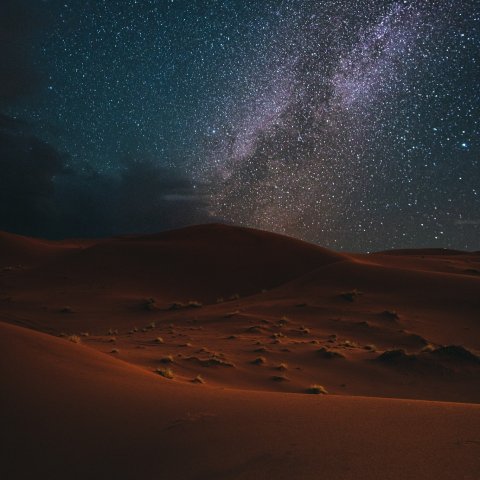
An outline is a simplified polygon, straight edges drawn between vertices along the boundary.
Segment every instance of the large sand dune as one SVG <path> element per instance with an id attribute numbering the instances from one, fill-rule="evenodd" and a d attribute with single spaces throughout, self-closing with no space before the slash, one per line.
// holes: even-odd
<path id="1" fill-rule="evenodd" d="M 134 479 L 319 478 L 337 479 L 480 478 L 480 254 L 453 251 L 421 250 L 348 255 L 336 253 L 290 238 L 245 228 L 208 225 L 148 236 L 83 241 L 53 242 L 0 234 L 0 327 L 2 386 L 3 478 L 130 478 Z M 321 384 L 329 394 L 308 395 L 311 384 Z"/>

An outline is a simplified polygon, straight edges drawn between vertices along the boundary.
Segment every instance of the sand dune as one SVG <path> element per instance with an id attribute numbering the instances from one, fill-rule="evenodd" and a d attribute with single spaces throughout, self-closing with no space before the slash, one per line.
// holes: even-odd
<path id="1" fill-rule="evenodd" d="M 3 399 L 2 412 L 10 412 L 3 421 L 4 445 L 3 478 L 229 478 L 323 478 L 336 479 L 381 478 L 476 478 L 480 467 L 479 447 L 480 407 L 476 405 L 328 396 L 292 395 L 212 388 L 201 385 L 183 385 L 160 377 L 87 348 L 13 326 L 1 325 Z"/>
<path id="2" fill-rule="evenodd" d="M 480 467 L 480 323 L 480 255 L 473 253 L 430 250 L 387 252 L 365 255 L 340 254 L 290 238 L 245 228 L 205 225 L 155 235 L 84 241 L 50 242 L 0 233 L 0 303 L 4 441 L 6 445 L 3 478 L 339 478 L 478 478 Z M 312 384 L 320 384 L 329 394 L 307 395 Z"/>

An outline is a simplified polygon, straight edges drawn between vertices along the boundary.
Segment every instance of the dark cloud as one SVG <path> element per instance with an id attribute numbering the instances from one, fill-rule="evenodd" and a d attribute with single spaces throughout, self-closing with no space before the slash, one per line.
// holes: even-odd
<path id="1" fill-rule="evenodd" d="M 51 146 L 23 130 L 23 124 L 3 115 L 0 118 L 0 222 L 2 230 L 19 231 L 32 234 L 40 233 L 46 227 L 45 222 L 52 217 L 54 206 L 52 202 L 54 187 L 53 178 L 64 170 L 65 158 Z"/>
<path id="2" fill-rule="evenodd" d="M 68 167 L 68 156 L 59 152 L 49 144 L 30 134 L 22 123 L 6 116 L 0 116 L 0 229 L 28 235 L 42 236 L 52 238 L 98 236 L 129 233 L 147 233 L 199 222 L 207 218 L 202 185 L 194 185 L 185 177 L 175 170 L 160 167 L 152 160 L 128 158 L 123 161 L 123 167 L 114 173 L 100 173 L 94 170 L 79 172 Z"/>

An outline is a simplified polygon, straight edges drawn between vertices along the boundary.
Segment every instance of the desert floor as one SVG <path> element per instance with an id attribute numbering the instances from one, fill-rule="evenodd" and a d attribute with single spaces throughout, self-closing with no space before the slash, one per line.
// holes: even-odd
<path id="1" fill-rule="evenodd" d="M 150 236 L 53 242 L 0 233 L 0 323 L 2 438 L 1 478 L 124 479 L 480 479 L 480 254 L 434 249 L 396 251 L 361 255 L 337 253 L 287 237 L 245 228 L 208 224 Z"/>

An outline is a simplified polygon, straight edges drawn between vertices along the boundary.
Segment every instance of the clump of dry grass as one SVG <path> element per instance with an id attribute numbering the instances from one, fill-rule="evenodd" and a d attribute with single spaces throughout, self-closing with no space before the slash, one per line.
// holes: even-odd
<path id="1" fill-rule="evenodd" d="M 195 356 L 187 357 L 186 360 L 194 362 L 204 367 L 213 367 L 217 366 L 226 367 L 235 367 L 235 365 L 226 359 L 222 358 L 221 354 L 212 354 L 209 358 L 203 359 Z"/>
<path id="2" fill-rule="evenodd" d="M 400 318 L 397 312 L 396 311 L 386 310 L 381 313 L 381 315 L 384 317 L 390 320 L 397 320 Z"/>
<path id="3" fill-rule="evenodd" d="M 187 307 L 185 306 L 187 305 L 181 302 L 173 302 L 168 309 L 171 310 L 176 310 Z"/>
<path id="4" fill-rule="evenodd" d="M 118 354 L 119 352 L 119 350 L 115 348 L 113 349 L 112 349 L 110 353 L 113 354 Z"/>
<path id="5" fill-rule="evenodd" d="M 264 353 L 268 352 L 268 349 L 264 347 L 262 347 L 255 349 L 254 352 L 257 353 Z"/>
<path id="6" fill-rule="evenodd" d="M 328 391 L 321 385 L 317 384 L 313 384 L 313 385 L 306 389 L 306 393 L 311 394 L 328 394 Z"/>
<path id="7" fill-rule="evenodd" d="M 288 365 L 285 363 L 281 363 L 275 368 L 280 371 L 284 371 L 288 369 Z"/>
<path id="8" fill-rule="evenodd" d="M 165 364 L 174 363 L 174 359 L 172 355 L 168 355 L 166 356 L 161 358 L 160 361 L 160 362 Z"/>
<path id="9" fill-rule="evenodd" d="M 164 369 L 162 368 L 157 368 L 155 371 L 155 372 L 165 378 L 169 379 L 173 379 L 174 377 L 173 371 L 169 368 Z"/>
<path id="10" fill-rule="evenodd" d="M 160 337 L 156 337 L 154 341 L 154 342 L 158 344 L 162 344 L 164 343 L 164 339 L 163 338 L 159 336 Z"/>
<path id="11" fill-rule="evenodd" d="M 198 375 L 190 381 L 193 383 L 202 384 L 204 384 L 206 383 L 202 376 L 201 375 Z"/>
<path id="12" fill-rule="evenodd" d="M 111 329 L 111 328 L 107 331 L 107 335 L 110 336 L 114 335 L 118 335 L 118 329 Z"/>
<path id="13" fill-rule="evenodd" d="M 265 357 L 261 356 L 259 356 L 251 362 L 252 364 L 257 365 L 262 365 L 266 364 L 266 360 Z"/>
<path id="14" fill-rule="evenodd" d="M 229 297 L 228 296 L 228 300 L 238 300 L 240 297 L 241 296 L 237 293 L 234 294 Z"/>
<path id="15" fill-rule="evenodd" d="M 204 305 L 200 302 L 196 300 L 191 300 L 185 303 L 183 302 L 176 302 L 172 303 L 168 309 L 171 310 L 177 310 L 187 308 L 199 308 L 203 306 Z"/>
<path id="16" fill-rule="evenodd" d="M 247 333 L 262 333 L 262 327 L 258 325 L 254 325 L 254 326 L 247 327 L 246 330 Z"/>
<path id="17" fill-rule="evenodd" d="M 274 375 L 276 376 L 272 376 L 271 378 L 273 381 L 280 382 L 289 381 L 288 377 L 287 377 L 283 375 Z"/>
<path id="18" fill-rule="evenodd" d="M 300 333 L 304 335 L 306 335 L 310 333 L 310 329 L 304 326 L 301 326 L 299 329 Z"/>
<path id="19" fill-rule="evenodd" d="M 81 331 L 80 336 L 85 337 L 89 337 L 90 335 L 90 333 L 88 332 L 82 332 Z"/>
<path id="20" fill-rule="evenodd" d="M 321 357 L 326 359 L 341 358 L 346 358 L 341 353 L 326 349 L 327 348 L 323 347 L 318 350 L 317 349 L 317 354 Z"/>
<path id="21" fill-rule="evenodd" d="M 421 353 L 429 353 L 433 352 L 436 348 L 433 344 L 427 344 L 426 346 L 421 349 Z"/>
<path id="22" fill-rule="evenodd" d="M 354 289 L 350 291 L 342 292 L 340 295 L 340 297 L 345 300 L 351 302 L 355 301 L 358 297 L 359 296 L 364 294 L 356 289 Z"/>
<path id="23" fill-rule="evenodd" d="M 66 337 L 68 341 L 75 343 L 81 343 L 81 339 L 80 336 L 76 335 L 70 335 Z"/>
<path id="24" fill-rule="evenodd" d="M 378 356 L 375 360 L 389 364 L 396 364 L 415 361 L 417 360 L 417 356 L 408 354 L 404 349 L 394 349 L 392 350 L 387 350 Z"/>
<path id="25" fill-rule="evenodd" d="M 143 308 L 148 311 L 154 311 L 159 309 L 158 305 L 156 304 L 156 300 L 153 298 L 149 298 L 143 301 Z"/>
<path id="26" fill-rule="evenodd" d="M 230 312 L 229 312 L 224 315 L 224 318 L 230 318 L 234 316 L 239 315 L 241 312 L 238 310 Z"/>

